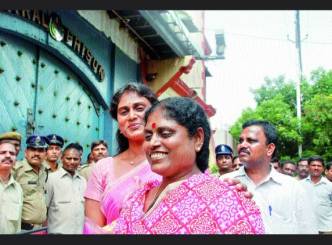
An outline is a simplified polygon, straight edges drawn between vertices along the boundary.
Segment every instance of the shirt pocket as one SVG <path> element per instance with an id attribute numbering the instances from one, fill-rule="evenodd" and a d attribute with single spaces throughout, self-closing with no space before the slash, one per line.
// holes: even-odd
<path id="1" fill-rule="evenodd" d="M 68 195 L 64 195 L 62 196 L 57 198 L 57 200 L 55 202 L 60 205 L 63 204 L 67 204 L 72 202 L 72 198 Z"/>

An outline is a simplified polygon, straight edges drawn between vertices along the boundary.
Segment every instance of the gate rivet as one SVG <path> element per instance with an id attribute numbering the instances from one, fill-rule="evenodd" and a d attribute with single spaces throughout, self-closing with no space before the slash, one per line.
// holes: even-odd
<path id="1" fill-rule="evenodd" d="M 1 67 L 0 69 L 0 73 L 1 75 L 4 71 Z"/>
<path id="2" fill-rule="evenodd" d="M 77 101 L 77 104 L 78 106 L 81 105 L 81 101 Z"/>
<path id="3" fill-rule="evenodd" d="M 45 64 L 43 63 L 41 63 L 41 67 L 44 68 L 45 66 Z"/>
<path id="4" fill-rule="evenodd" d="M 70 80 L 71 79 L 70 76 L 67 76 L 67 80 Z"/>
<path id="5" fill-rule="evenodd" d="M 55 98 L 57 95 L 57 91 L 54 91 L 53 94 Z"/>
<path id="6" fill-rule="evenodd" d="M 36 60 L 34 58 L 32 61 L 33 64 L 36 64 Z"/>
<path id="7" fill-rule="evenodd" d="M 31 87 L 34 88 L 35 88 L 35 84 L 33 83 L 31 83 Z"/>
<path id="8" fill-rule="evenodd" d="M 17 54 L 19 56 L 21 56 L 23 54 L 22 51 L 18 51 Z"/>
<path id="9" fill-rule="evenodd" d="M 90 128 L 90 125 L 88 123 L 87 128 Z"/>
<path id="10" fill-rule="evenodd" d="M 55 114 L 53 114 L 52 117 L 55 118 L 58 116 Z"/>
<path id="11" fill-rule="evenodd" d="M 14 127 L 13 127 L 12 126 L 11 131 L 15 131 L 14 132 L 18 129 Z"/>
<path id="12" fill-rule="evenodd" d="M 60 72 L 58 70 L 54 70 L 54 73 L 57 74 Z"/>
<path id="13" fill-rule="evenodd" d="M 67 96 L 65 99 L 67 101 L 71 100 L 69 99 L 71 98 Z"/>
<path id="14" fill-rule="evenodd" d="M 99 128 L 95 128 L 96 131 L 99 131 Z"/>
<path id="15" fill-rule="evenodd" d="M 40 108 L 38 111 L 39 114 L 42 114 L 43 112 Z"/>
<path id="16" fill-rule="evenodd" d="M 79 126 L 80 124 L 80 122 L 78 120 L 76 124 Z"/>
<path id="17" fill-rule="evenodd" d="M 69 120 L 69 118 L 67 117 L 65 117 L 65 121 L 68 122 Z"/>
<path id="18" fill-rule="evenodd" d="M 19 102 L 18 101 L 14 101 L 14 105 L 16 108 L 19 104 Z"/>
<path id="19" fill-rule="evenodd" d="M 18 82 L 22 79 L 18 76 L 15 77 L 17 78 L 15 78 L 17 82 Z"/>
<path id="20" fill-rule="evenodd" d="M 2 47 L 6 45 L 7 44 L 3 41 L 0 41 L 1 48 Z"/>

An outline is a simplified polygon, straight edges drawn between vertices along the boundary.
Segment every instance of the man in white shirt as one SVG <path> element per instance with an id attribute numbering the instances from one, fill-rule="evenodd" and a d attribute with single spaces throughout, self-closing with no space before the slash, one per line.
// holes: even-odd
<path id="1" fill-rule="evenodd" d="M 21 187 L 19 183 L 15 181 L 11 172 L 16 160 L 17 151 L 12 143 L 0 142 L 0 234 L 13 234 L 21 231 L 21 219 L 23 203 L 23 192 Z"/>
<path id="2" fill-rule="evenodd" d="M 78 173 L 77 169 L 81 160 L 80 152 L 76 148 L 69 145 L 64 150 L 61 158 L 62 162 L 62 166 L 59 170 L 54 172 L 49 175 L 49 178 L 46 184 L 46 202 L 48 210 L 47 216 L 48 226 L 48 233 L 53 234 L 83 234 L 84 214 L 84 199 L 83 195 L 86 187 L 86 180 L 80 175 Z"/>
<path id="3" fill-rule="evenodd" d="M 266 121 L 256 120 L 244 122 L 237 149 L 238 154 L 241 161 L 244 165 L 237 171 L 221 176 L 221 178 L 235 178 L 247 185 L 249 191 L 253 193 L 253 197 L 260 209 L 264 223 L 265 229 L 267 234 L 317 234 L 316 221 L 312 211 L 312 206 L 307 192 L 298 181 L 291 177 L 280 173 L 275 170 L 271 163 L 271 158 L 275 156 L 277 137 L 276 130 L 273 125 Z"/>
<path id="4" fill-rule="evenodd" d="M 308 159 L 309 171 L 309 176 L 306 178 L 300 181 L 307 189 L 311 191 L 314 202 L 314 212 L 316 215 L 318 223 L 318 230 L 320 234 L 332 234 L 332 183 L 326 178 L 322 174 L 324 171 L 324 161 L 322 157 L 318 156 L 313 156 Z"/>

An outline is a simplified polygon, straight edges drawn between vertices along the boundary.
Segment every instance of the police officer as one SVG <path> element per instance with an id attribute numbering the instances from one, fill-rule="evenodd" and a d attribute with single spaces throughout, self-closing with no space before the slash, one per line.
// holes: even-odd
<path id="1" fill-rule="evenodd" d="M 64 139 L 60 136 L 55 134 L 51 134 L 47 136 L 46 135 L 46 139 L 48 146 L 46 153 L 46 157 L 45 166 L 47 170 L 53 172 L 59 169 L 60 162 L 60 158 L 62 153 L 62 148 L 64 144 Z"/>
<path id="2" fill-rule="evenodd" d="M 33 135 L 27 138 L 26 143 L 27 147 L 25 151 L 25 158 L 21 161 L 17 162 L 14 168 L 14 178 L 21 186 L 23 190 L 23 204 L 21 226 L 22 230 L 30 230 L 38 228 L 41 228 L 46 220 L 46 210 L 45 191 L 44 187 L 48 176 L 44 165 L 41 163 L 45 160 L 47 145 L 45 136 Z"/>
<path id="3" fill-rule="evenodd" d="M 3 143 L 10 143 L 14 145 L 15 146 L 16 156 L 18 156 L 20 150 L 21 144 L 22 135 L 17 132 L 12 131 L 10 132 L 6 132 L 1 134 L 0 137 L 0 142 Z"/>
<path id="4" fill-rule="evenodd" d="M 216 164 L 219 170 L 219 174 L 220 176 L 222 175 L 233 171 L 233 160 L 232 162 L 233 156 L 233 152 L 232 148 L 228 145 L 224 144 L 220 144 L 215 148 L 216 160 Z"/>
<path id="5" fill-rule="evenodd" d="M 0 141 L 0 234 L 13 234 L 21 231 L 21 217 L 23 202 L 23 192 L 20 184 L 15 181 L 11 172 L 14 165 L 16 161 L 16 153 L 15 146 L 10 143 Z"/>

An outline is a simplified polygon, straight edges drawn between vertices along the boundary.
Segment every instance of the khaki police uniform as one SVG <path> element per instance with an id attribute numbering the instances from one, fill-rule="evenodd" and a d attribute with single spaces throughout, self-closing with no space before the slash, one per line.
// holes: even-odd
<path id="1" fill-rule="evenodd" d="M 21 218 L 23 202 L 23 192 L 21 187 L 19 183 L 14 180 L 13 176 L 11 176 L 8 182 L 4 183 L 0 180 L 0 234 L 13 234 L 21 231 Z"/>
<path id="2" fill-rule="evenodd" d="M 23 190 L 23 199 L 22 222 L 22 229 L 29 230 L 28 228 L 23 228 L 32 225 L 31 229 L 36 228 L 41 228 L 42 224 L 46 219 L 46 211 L 45 188 L 45 184 L 47 180 L 48 176 L 44 165 L 42 164 L 40 168 L 39 173 L 36 173 L 26 159 L 23 160 L 18 162 L 17 161 L 14 167 L 14 177 L 21 186 Z"/>
<path id="3" fill-rule="evenodd" d="M 42 161 L 44 162 L 42 163 L 47 171 L 49 173 L 53 172 L 49 164 L 48 165 L 48 161 L 44 160 L 46 161 Z M 62 166 L 62 162 L 60 161 L 57 162 L 57 167 L 55 171 L 54 172 L 59 170 Z"/>
<path id="4" fill-rule="evenodd" d="M 93 162 L 89 164 L 87 163 L 81 166 L 78 170 L 80 175 L 83 176 L 88 182 L 88 179 L 92 171 L 92 169 L 96 163 L 94 162 Z"/>

